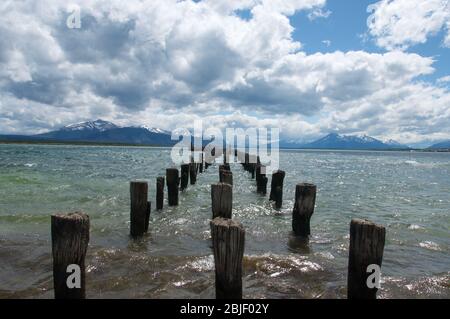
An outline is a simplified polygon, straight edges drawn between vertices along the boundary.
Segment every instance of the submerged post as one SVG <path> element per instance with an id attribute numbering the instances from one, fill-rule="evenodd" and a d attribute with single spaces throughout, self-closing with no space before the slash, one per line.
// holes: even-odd
<path id="1" fill-rule="evenodd" d="M 242 299 L 242 265 L 245 241 L 245 231 L 241 224 L 230 219 L 216 218 L 210 222 L 213 246 L 215 266 L 215 277 L 216 299 Z"/>
<path id="2" fill-rule="evenodd" d="M 298 236 L 307 238 L 310 234 L 310 221 L 311 217 L 314 212 L 316 196 L 316 192 L 317 188 L 315 184 L 302 183 L 297 185 L 296 186 L 295 197 L 295 201 L 292 216 L 292 226 L 294 234 Z"/>
<path id="3" fill-rule="evenodd" d="M 67 214 L 56 214 L 51 216 L 51 230 L 52 244 L 53 266 L 53 273 L 54 293 L 56 299 L 85 299 L 85 257 L 88 246 L 89 238 L 89 216 L 83 213 L 76 212 Z"/>
<path id="4" fill-rule="evenodd" d="M 164 188 L 165 178 L 163 177 L 157 177 L 156 188 L 156 206 L 157 210 L 159 210 L 163 209 L 164 195 Z"/>
<path id="5" fill-rule="evenodd" d="M 186 189 L 188 187 L 190 170 L 190 164 L 182 164 L 181 167 L 181 175 L 180 190 L 182 191 Z"/>
<path id="6" fill-rule="evenodd" d="M 356 219 L 352 219 L 350 226 L 350 242 L 349 253 L 348 276 L 348 284 L 347 293 L 349 299 L 376 299 L 377 287 L 369 288 L 368 278 L 371 274 L 368 270 L 368 265 L 375 265 L 381 269 L 385 239 L 385 228 L 366 220 Z"/>
<path id="7" fill-rule="evenodd" d="M 177 206 L 178 204 L 179 190 L 179 173 L 178 169 L 174 168 L 168 168 L 170 169 L 166 169 L 166 180 L 168 191 L 168 202 L 169 206 Z"/>
<path id="8" fill-rule="evenodd" d="M 283 184 L 285 176 L 285 172 L 281 170 L 278 170 L 272 174 L 271 189 L 270 196 L 270 200 L 275 201 L 275 207 L 277 208 L 281 208 L 282 206 L 283 190 Z"/>
<path id="9" fill-rule="evenodd" d="M 130 182 L 130 197 L 131 201 L 130 218 L 130 235 L 133 237 L 142 236 L 148 229 L 148 225 L 150 214 L 151 204 L 148 200 L 148 182 Z"/>
<path id="10" fill-rule="evenodd" d="M 213 218 L 220 217 L 232 219 L 232 186 L 228 184 L 222 183 L 217 184 L 211 184 L 211 192 L 212 208 Z"/>

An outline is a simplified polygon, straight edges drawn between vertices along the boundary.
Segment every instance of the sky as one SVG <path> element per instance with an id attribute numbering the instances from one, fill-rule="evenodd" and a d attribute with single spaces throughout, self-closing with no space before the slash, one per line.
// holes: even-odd
<path id="1" fill-rule="evenodd" d="M 333 132 L 350 135 L 368 135 L 385 140 L 392 139 L 415 147 L 450 139 L 450 0 L 203 0 L 199 1 L 151 0 L 80 0 L 71 2 L 52 0 L 1 0 L 0 8 L 0 134 L 34 134 L 56 129 L 68 124 L 97 119 L 109 120 L 119 125 L 143 125 L 170 130 L 181 127 L 192 127 L 195 120 L 203 120 L 203 127 L 279 127 L 282 138 L 292 141 L 307 142 Z M 73 24 L 79 14 L 81 25 Z"/>

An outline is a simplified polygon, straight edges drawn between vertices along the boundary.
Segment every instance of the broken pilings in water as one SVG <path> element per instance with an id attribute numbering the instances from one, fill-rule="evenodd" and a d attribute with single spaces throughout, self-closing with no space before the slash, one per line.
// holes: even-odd
<path id="1" fill-rule="evenodd" d="M 377 287 L 369 287 L 368 277 L 372 275 L 368 271 L 381 271 L 381 267 L 385 242 L 385 227 L 366 220 L 356 219 L 352 219 L 350 226 L 350 241 L 349 252 L 348 275 L 348 281 L 347 294 L 349 299 L 376 299 Z M 372 269 L 368 268 L 371 267 L 376 266 Z"/>
<path id="2" fill-rule="evenodd" d="M 214 218 L 219 217 L 232 219 L 232 185 L 225 183 L 219 183 L 217 184 L 212 184 L 211 187 L 212 214 Z"/>
<path id="3" fill-rule="evenodd" d="M 51 231 L 52 245 L 53 267 L 53 273 L 54 293 L 56 299 L 85 299 L 85 258 L 89 240 L 89 229 L 90 225 L 89 216 L 83 213 L 77 212 L 66 214 L 56 214 L 51 216 Z"/>
<path id="4" fill-rule="evenodd" d="M 166 180 L 168 191 L 168 202 L 169 206 L 177 206 L 179 203 L 179 183 L 180 179 L 179 176 L 179 172 L 177 168 L 168 168 L 170 169 L 166 169 Z"/>
<path id="5" fill-rule="evenodd" d="M 245 241 L 245 230 L 241 224 L 230 219 L 216 218 L 210 222 L 215 264 L 215 277 L 216 299 L 242 299 L 242 276 L 243 260 Z"/>
<path id="6" fill-rule="evenodd" d="M 135 181 L 130 183 L 130 199 L 131 203 L 130 214 L 130 235 L 133 237 L 138 237 L 143 235 L 148 229 L 149 218 L 150 216 L 151 204 L 148 200 L 148 182 L 141 182 Z"/>
<path id="7" fill-rule="evenodd" d="M 278 209 L 282 207 L 283 191 L 283 184 L 285 176 L 285 172 L 281 170 L 280 170 L 273 172 L 272 176 L 271 185 L 270 197 L 268 198 L 272 201 L 275 201 L 275 207 Z"/>
<path id="8" fill-rule="evenodd" d="M 294 234 L 299 237 L 308 238 L 311 232 L 310 229 L 310 219 L 314 212 L 316 197 L 316 193 L 317 189 L 316 185 L 307 183 L 303 183 L 296 185 L 295 198 L 294 206 L 292 216 L 292 226 Z"/>
<path id="9" fill-rule="evenodd" d="M 163 209 L 164 197 L 164 190 L 165 178 L 163 177 L 157 177 L 156 186 L 156 209 L 159 210 Z"/>

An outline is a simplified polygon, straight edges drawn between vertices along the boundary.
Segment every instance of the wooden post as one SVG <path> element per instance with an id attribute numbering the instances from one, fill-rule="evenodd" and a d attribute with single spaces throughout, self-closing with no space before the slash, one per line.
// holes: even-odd
<path id="1" fill-rule="evenodd" d="M 377 288 L 369 288 L 367 284 L 367 277 L 372 274 L 367 272 L 368 265 L 377 265 L 381 268 L 385 239 L 385 228 L 366 220 L 356 219 L 352 219 L 350 226 L 350 242 L 349 253 L 348 276 L 348 284 L 347 293 L 349 299 L 376 299 Z"/>
<path id="2" fill-rule="evenodd" d="M 224 164 L 219 166 L 219 171 L 222 170 L 231 171 L 230 166 L 229 164 Z"/>
<path id="3" fill-rule="evenodd" d="M 190 170 L 190 164 L 182 164 L 181 167 L 181 175 L 180 190 L 183 191 L 188 187 Z"/>
<path id="4" fill-rule="evenodd" d="M 51 216 L 51 230 L 52 244 L 54 293 L 56 299 L 85 299 L 85 257 L 88 246 L 89 238 L 89 215 L 77 212 L 66 214 L 56 214 Z M 79 275 L 79 285 L 77 288 L 77 278 L 69 278 L 69 276 L 77 276 L 77 270 L 69 268 L 69 264 L 78 266 L 80 271 Z"/>
<path id="5" fill-rule="evenodd" d="M 166 180 L 168 191 L 168 202 L 169 206 L 177 206 L 179 201 L 178 197 L 179 193 L 179 173 L 178 169 L 174 168 L 168 168 L 170 169 L 166 169 Z"/>
<path id="6" fill-rule="evenodd" d="M 216 218 L 210 222 L 215 264 L 215 277 L 216 299 L 242 299 L 242 268 L 245 240 L 245 231 L 241 224 L 230 219 Z"/>
<path id="7" fill-rule="evenodd" d="M 201 154 L 200 152 L 200 161 L 201 159 L 199 166 L 199 172 L 202 173 L 203 173 L 204 157 L 203 151 Z"/>
<path id="8" fill-rule="evenodd" d="M 165 178 L 163 177 L 157 177 L 156 188 L 156 205 L 158 210 L 164 209 L 163 208 L 164 196 L 164 188 Z"/>
<path id="9" fill-rule="evenodd" d="M 211 184 L 211 192 L 212 208 L 213 218 L 220 217 L 232 219 L 232 185 L 223 183 L 219 183 L 217 184 Z"/>
<path id="10" fill-rule="evenodd" d="M 265 176 L 261 176 L 259 180 L 257 182 L 257 192 L 261 194 L 265 195 L 267 194 L 267 190 L 268 178 Z"/>
<path id="11" fill-rule="evenodd" d="M 196 184 L 197 174 L 196 164 L 195 162 L 191 162 L 190 166 L 190 184 L 192 185 Z"/>
<path id="12" fill-rule="evenodd" d="M 295 201 L 292 216 L 292 226 L 294 234 L 298 236 L 307 238 L 310 234 L 310 221 L 311 217 L 314 212 L 316 196 L 316 185 L 312 184 L 304 183 L 296 185 L 295 197 Z"/>
<path id="13" fill-rule="evenodd" d="M 142 236 L 148 229 L 148 225 L 151 205 L 148 201 L 148 182 L 130 182 L 130 197 L 131 201 L 130 218 L 130 235 L 133 237 Z"/>
<path id="14" fill-rule="evenodd" d="M 264 196 L 267 192 L 267 187 L 268 179 L 265 174 L 266 173 L 262 173 L 262 171 L 265 171 L 264 166 L 260 165 L 262 164 L 257 164 L 256 167 L 256 177 L 257 189 L 257 193 L 264 194 Z"/>
<path id="15" fill-rule="evenodd" d="M 223 170 L 220 170 L 220 175 L 219 175 L 221 184 L 222 183 L 226 183 L 230 185 L 233 185 L 233 175 L 231 171 L 225 170 L 221 169 Z"/>
<path id="16" fill-rule="evenodd" d="M 285 176 L 285 172 L 281 170 L 278 170 L 272 174 L 271 189 L 270 196 L 270 200 L 276 201 L 275 202 L 275 207 L 277 208 L 281 208 L 282 206 L 283 190 L 283 184 Z"/>

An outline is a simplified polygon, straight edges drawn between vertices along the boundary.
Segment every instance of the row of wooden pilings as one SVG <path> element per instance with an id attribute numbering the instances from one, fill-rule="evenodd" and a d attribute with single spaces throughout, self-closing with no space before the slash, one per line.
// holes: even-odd
<path id="1" fill-rule="evenodd" d="M 215 264 L 215 277 L 216 299 L 242 299 L 242 266 L 245 243 L 245 229 L 240 223 L 232 219 L 233 187 L 233 176 L 226 155 L 223 162 L 219 167 L 219 183 L 211 185 L 212 219 L 210 223 L 212 244 Z M 89 240 L 89 216 L 83 213 L 52 214 L 51 224 L 53 263 L 53 276 L 55 299 L 85 299 L 85 258 Z M 366 271 L 371 264 L 381 266 L 385 240 L 385 228 L 366 220 L 353 219 L 350 224 L 350 238 L 348 272 L 347 297 L 353 299 L 376 299 L 377 288 L 367 284 L 367 279 L 370 274 Z M 296 185 L 294 206 L 292 212 L 292 234 L 307 243 L 311 232 L 309 224 L 315 208 L 317 186 L 313 184 L 302 183 Z M 148 184 L 144 182 L 130 182 L 130 235 L 135 238 L 141 236 L 148 231 L 151 204 L 148 200 Z M 181 177 L 177 168 L 167 168 L 165 177 L 167 188 L 168 206 L 178 206 L 179 190 L 185 191 L 189 183 L 196 184 L 198 174 L 212 164 L 204 162 L 202 153 L 200 164 L 192 160 L 190 164 L 181 164 Z M 246 153 L 242 154 L 245 159 L 242 163 L 244 170 L 249 172 L 256 181 L 258 193 L 266 196 L 268 179 L 265 170 L 265 166 L 260 163 L 259 157 L 252 159 L 253 155 Z M 282 208 L 284 171 L 273 172 L 269 199 L 274 202 L 276 208 Z M 164 177 L 156 177 L 156 209 L 163 210 L 164 194 Z M 79 267 L 80 282 L 78 286 L 69 283 L 73 275 L 74 265 Z"/>

